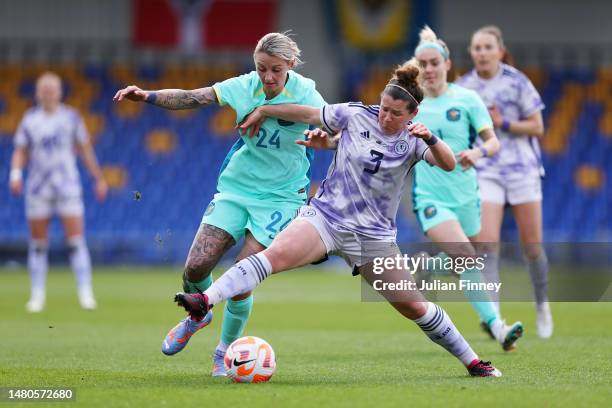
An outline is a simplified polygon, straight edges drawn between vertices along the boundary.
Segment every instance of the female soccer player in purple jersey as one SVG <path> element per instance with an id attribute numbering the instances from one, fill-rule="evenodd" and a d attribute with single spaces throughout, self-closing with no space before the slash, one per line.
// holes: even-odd
<path id="1" fill-rule="evenodd" d="M 411 281 L 411 275 L 398 266 L 392 266 L 382 273 L 374 269 L 374 263 L 401 255 L 396 240 L 395 218 L 407 174 L 420 159 L 448 171 L 454 170 L 455 161 L 452 151 L 445 143 L 435 137 L 423 124 L 411 123 L 424 94 L 417 82 L 420 68 L 409 63 L 398 68 L 382 92 L 380 106 L 370 106 L 357 103 L 326 105 L 321 109 L 297 105 L 260 106 L 242 125 L 243 130 L 257 124 L 266 117 L 271 117 L 323 126 L 327 132 L 340 133 L 335 156 L 326 178 L 309 204 L 302 207 L 296 219 L 277 236 L 270 247 L 237 263 L 202 294 L 178 293 L 174 299 L 192 315 L 198 317 L 206 316 L 212 306 L 239 293 L 251 290 L 271 274 L 297 268 L 317 261 L 329 254 L 340 255 L 357 271 L 406 318 L 414 320 L 430 339 L 444 347 L 461 361 L 472 376 L 501 376 L 500 372 L 489 363 L 481 361 L 440 306 L 427 302 L 416 289 L 394 291 L 384 290 L 387 283 Z M 307 145 L 322 144 L 319 132 L 307 132 L 311 141 L 297 141 Z"/>
<path id="2" fill-rule="evenodd" d="M 75 147 L 81 156 L 86 167 L 95 180 L 95 193 L 98 200 L 103 200 L 107 192 L 107 185 L 103 178 L 81 116 L 76 110 L 61 103 L 62 89 L 60 77 L 52 72 L 41 74 L 36 83 L 36 99 L 39 104 L 26 112 L 17 130 L 14 140 L 15 149 L 11 160 L 10 189 L 13 194 L 20 195 L 23 189 L 22 170 L 28 163 L 28 176 L 25 188 L 26 215 L 30 229 L 30 240 L 28 254 L 28 268 L 31 280 L 31 296 L 25 308 L 30 312 L 39 312 L 44 309 L 46 296 L 46 279 L 48 267 L 48 224 L 54 213 L 58 213 L 62 221 L 67 242 L 70 249 L 70 264 L 77 282 L 80 305 L 85 309 L 96 309 L 96 303 L 92 291 L 90 255 L 83 234 L 83 214 L 82 189 L 75 158 Z"/>
<path id="3" fill-rule="evenodd" d="M 473 258 L 477 252 L 473 245 L 480 231 L 480 202 L 476 172 L 472 167 L 480 158 L 494 155 L 500 147 L 487 109 L 476 92 L 448 82 L 448 76 L 451 71 L 450 52 L 445 42 L 437 37 L 434 31 L 426 26 L 420 31 L 420 41 L 414 52 L 414 57 L 423 71 L 422 85 L 426 93 L 415 120 L 423 123 L 446 142 L 459 159 L 460 167 L 449 173 L 421 162 L 415 166 L 413 186 L 414 211 L 425 234 L 453 259 Z M 488 331 L 506 351 L 514 349 L 516 341 L 522 336 L 523 326 L 520 321 L 508 326 L 500 315 L 488 292 L 475 290 L 464 290 L 465 294 Z M 481 270 L 474 268 L 460 269 L 462 279 L 482 282 Z M 477 134 L 482 142 L 480 146 L 472 147 Z M 439 256 L 434 260 L 442 264 L 445 259 Z"/>
<path id="4" fill-rule="evenodd" d="M 548 260 L 541 245 L 542 237 L 541 177 L 545 174 L 542 166 L 538 139 L 544 132 L 542 113 L 544 105 L 536 89 L 525 75 L 513 67 L 502 62 L 506 53 L 500 28 L 493 26 L 479 28 L 472 36 L 470 50 L 475 67 L 458 81 L 460 85 L 477 91 L 488 107 L 501 144 L 500 152 L 494 157 L 484 159 L 478 162 L 477 169 L 482 205 L 482 229 L 478 241 L 494 244 L 488 246 L 489 259 L 485 271 L 487 278 L 499 282 L 498 261 L 498 246 L 505 204 L 510 205 L 517 224 L 535 295 L 537 319 L 537 334 L 543 338 L 549 338 L 553 331 L 553 323 L 547 295 L 548 287 Z"/>

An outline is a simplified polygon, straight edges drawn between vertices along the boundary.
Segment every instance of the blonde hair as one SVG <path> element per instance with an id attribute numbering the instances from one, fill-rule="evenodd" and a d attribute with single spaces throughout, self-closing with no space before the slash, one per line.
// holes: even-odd
<path id="1" fill-rule="evenodd" d="M 291 31 L 286 31 L 282 33 L 269 33 L 263 36 L 258 42 L 254 51 L 254 55 L 260 52 L 263 52 L 271 56 L 277 57 L 293 65 L 293 69 L 304 62 L 300 59 L 301 51 L 296 42 L 291 39 Z"/>
<path id="2" fill-rule="evenodd" d="M 415 49 L 414 55 L 426 48 L 434 48 L 441 54 L 445 61 L 450 61 L 450 51 L 446 43 L 442 39 L 438 38 L 436 34 L 429 26 L 425 25 L 419 33 L 420 40 L 418 45 Z M 446 82 L 452 82 L 457 78 L 457 74 L 452 64 L 450 68 L 447 72 Z M 414 56 L 412 60 L 416 60 Z"/>
<path id="3" fill-rule="evenodd" d="M 435 32 L 426 24 L 419 33 L 419 37 L 420 41 L 415 50 L 415 55 L 420 48 L 428 44 L 432 44 L 436 45 L 441 48 L 441 53 L 445 60 L 450 58 L 450 51 L 447 45 L 443 40 L 438 38 Z"/>
<path id="4" fill-rule="evenodd" d="M 488 25 L 482 27 L 475 31 L 472 35 L 472 39 L 476 34 L 483 33 L 492 35 L 495 37 L 500 48 L 505 48 L 501 29 L 497 26 L 493 25 Z"/>

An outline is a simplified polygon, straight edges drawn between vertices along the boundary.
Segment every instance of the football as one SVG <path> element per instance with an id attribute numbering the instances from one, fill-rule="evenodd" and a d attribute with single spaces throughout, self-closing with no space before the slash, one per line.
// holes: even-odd
<path id="1" fill-rule="evenodd" d="M 227 370 L 227 376 L 235 382 L 240 383 L 256 383 L 269 381 L 276 369 L 276 363 L 274 351 L 270 345 L 264 340 L 260 338 L 252 336 L 247 336 L 238 339 L 231 343 L 226 352 L 224 359 L 225 366 Z"/>

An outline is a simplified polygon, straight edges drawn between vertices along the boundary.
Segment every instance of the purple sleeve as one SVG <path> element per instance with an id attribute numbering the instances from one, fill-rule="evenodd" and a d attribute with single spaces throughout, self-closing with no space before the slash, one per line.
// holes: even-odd
<path id="1" fill-rule="evenodd" d="M 470 89 L 470 77 L 473 71 L 469 71 L 463 75 L 455 80 L 454 83 L 463 87 Z"/>
<path id="2" fill-rule="evenodd" d="M 467 88 L 468 87 L 464 84 L 468 81 L 466 81 L 467 74 L 455 79 L 454 83 L 457 85 L 459 85 Z"/>
<path id="3" fill-rule="evenodd" d="M 421 160 L 425 160 L 425 154 L 429 147 L 422 139 L 418 138 L 416 138 L 415 143 L 415 160 L 417 161 Z"/>
<path id="4" fill-rule="evenodd" d="M 26 147 L 29 143 L 30 142 L 26 128 L 25 123 L 25 117 L 20 123 L 16 131 L 13 142 L 15 147 Z"/>
<path id="5" fill-rule="evenodd" d="M 320 118 L 321 122 L 325 128 L 333 133 L 337 133 L 347 126 L 348 120 L 350 116 L 350 109 L 347 103 L 340 104 L 324 105 L 321 109 Z"/>
<path id="6" fill-rule="evenodd" d="M 79 144 L 85 144 L 89 139 L 89 135 L 85 126 L 84 122 L 82 118 L 79 114 L 75 113 L 75 134 L 74 132 L 76 142 Z"/>
<path id="7" fill-rule="evenodd" d="M 539 111 L 543 110 L 545 106 L 538 92 L 533 85 L 529 79 L 523 75 L 520 90 L 520 97 L 519 104 L 521 112 L 521 117 L 525 118 Z"/>

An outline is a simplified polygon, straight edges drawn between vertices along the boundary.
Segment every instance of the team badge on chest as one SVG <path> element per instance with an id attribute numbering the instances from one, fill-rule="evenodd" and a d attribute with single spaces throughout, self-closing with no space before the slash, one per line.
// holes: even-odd
<path id="1" fill-rule="evenodd" d="M 405 140 L 401 140 L 394 145 L 394 152 L 397 154 L 405 154 L 408 150 L 408 144 Z"/>
<path id="2" fill-rule="evenodd" d="M 451 108 L 446 111 L 446 117 L 448 121 L 453 121 L 451 122 L 459 121 L 461 117 L 461 113 L 459 109 L 455 108 Z"/>

